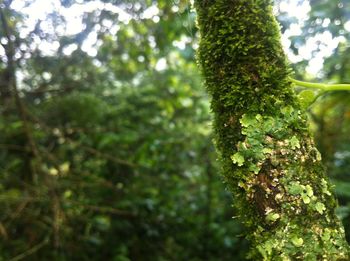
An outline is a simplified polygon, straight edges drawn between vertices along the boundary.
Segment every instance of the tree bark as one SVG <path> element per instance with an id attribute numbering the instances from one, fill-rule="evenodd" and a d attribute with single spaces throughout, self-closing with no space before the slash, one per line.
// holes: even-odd
<path id="1" fill-rule="evenodd" d="M 7 105 L 7 104 L 11 98 L 11 89 L 16 83 L 15 69 L 14 54 L 15 56 L 13 42 L 11 38 L 10 39 L 10 34 L 8 24 L 5 15 L 5 11 L 7 10 L 8 6 L 4 4 L 4 6 L 0 8 L 0 22 L 1 26 L 0 31 L 3 35 L 3 37 L 7 40 L 7 44 L 0 43 L 3 48 L 5 52 L 5 56 L 7 60 L 7 66 L 3 70 L 0 75 L 0 97 L 3 105 Z"/>
<path id="2" fill-rule="evenodd" d="M 212 97 L 211 107 L 214 113 L 214 126 L 217 146 L 222 163 L 225 180 L 234 196 L 234 203 L 242 220 L 248 228 L 248 237 L 252 244 L 249 257 L 255 260 L 348 260 L 348 245 L 345 239 L 344 230 L 334 213 L 336 202 L 321 162 L 321 157 L 309 132 L 306 113 L 302 109 L 289 81 L 290 71 L 281 45 L 279 27 L 272 13 L 272 0 L 195 0 L 201 37 L 198 53 L 198 59 L 205 81 L 206 88 Z"/>

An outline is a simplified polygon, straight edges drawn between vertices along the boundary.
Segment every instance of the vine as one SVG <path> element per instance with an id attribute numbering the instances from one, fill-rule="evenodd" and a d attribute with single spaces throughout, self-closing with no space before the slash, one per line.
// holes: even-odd
<path id="1" fill-rule="evenodd" d="M 350 84 L 332 84 L 314 83 L 297 80 L 292 78 L 289 79 L 297 86 L 314 89 L 319 89 L 323 91 L 350 91 Z"/>
<path id="2" fill-rule="evenodd" d="M 315 83 L 302 81 L 294 79 L 290 77 L 289 80 L 293 83 L 295 87 L 303 87 L 308 89 L 306 90 L 301 91 L 298 95 L 301 107 L 304 109 L 308 109 L 317 99 L 327 92 L 334 91 L 350 91 L 350 84 L 331 84 Z M 317 92 L 313 91 L 315 90 L 319 92 Z"/>

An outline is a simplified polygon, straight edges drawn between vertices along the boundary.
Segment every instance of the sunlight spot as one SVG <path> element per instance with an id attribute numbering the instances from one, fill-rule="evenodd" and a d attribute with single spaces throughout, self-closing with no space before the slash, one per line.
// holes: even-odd
<path id="1" fill-rule="evenodd" d="M 141 18 L 144 19 L 150 19 L 159 14 L 159 10 L 157 6 L 155 5 L 153 5 L 148 8 L 141 14 Z"/>
<path id="2" fill-rule="evenodd" d="M 287 1 L 282 1 L 279 6 L 281 12 L 285 12 L 297 18 L 297 19 L 302 21 L 307 19 L 308 18 L 308 14 L 311 9 L 311 7 L 309 1 L 304 1 L 300 4 L 299 5 L 298 1 L 292 0 L 285 0 Z"/>
<path id="3" fill-rule="evenodd" d="M 349 33 L 350 31 L 350 21 L 347 21 L 344 25 L 345 31 L 346 29 Z"/>
<path id="4" fill-rule="evenodd" d="M 332 21 L 328 18 L 326 18 L 323 20 L 322 27 L 324 27 L 324 28 L 328 27 L 331 22 Z"/>
<path id="5" fill-rule="evenodd" d="M 4 56 L 5 54 L 5 50 L 0 44 L 0 56 Z"/>
<path id="6" fill-rule="evenodd" d="M 68 56 L 72 54 L 75 50 L 77 50 L 78 47 L 77 44 L 71 44 L 63 48 L 63 53 Z"/>
<path id="7" fill-rule="evenodd" d="M 37 45 L 38 49 L 42 52 L 43 55 L 51 56 L 55 55 L 55 54 L 60 46 L 59 42 L 57 41 L 51 42 L 44 40 L 39 40 Z"/>
<path id="8" fill-rule="evenodd" d="M 153 22 L 158 23 L 160 21 L 160 17 L 156 15 L 157 16 L 155 16 L 152 18 Z"/>
<path id="9" fill-rule="evenodd" d="M 92 31 L 88 36 L 82 45 L 81 49 L 88 54 L 88 55 L 93 57 L 97 55 L 97 51 L 95 47 L 94 47 L 97 42 L 97 33 L 96 31 Z"/>
<path id="10" fill-rule="evenodd" d="M 160 58 L 157 62 L 155 68 L 157 71 L 161 71 L 166 69 L 167 65 L 166 59 L 164 58 Z"/>

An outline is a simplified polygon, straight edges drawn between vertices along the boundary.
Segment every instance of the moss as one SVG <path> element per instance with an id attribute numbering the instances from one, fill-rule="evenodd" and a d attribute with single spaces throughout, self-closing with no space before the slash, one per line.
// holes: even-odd
<path id="1" fill-rule="evenodd" d="M 280 43 L 280 34 L 278 25 L 272 13 L 272 3 L 268 0 L 196 0 L 195 5 L 198 15 L 198 24 L 201 36 L 198 59 L 205 81 L 206 88 L 212 97 L 211 107 L 214 114 L 215 142 L 221 158 L 225 179 L 234 196 L 234 202 L 242 220 L 248 228 L 248 237 L 252 243 L 250 258 L 257 260 L 348 260 L 348 246 L 345 240 L 343 228 L 334 213 L 336 203 L 320 160 L 320 155 L 316 148 L 308 130 L 308 124 L 303 104 L 294 93 L 289 80 L 290 71 Z"/>

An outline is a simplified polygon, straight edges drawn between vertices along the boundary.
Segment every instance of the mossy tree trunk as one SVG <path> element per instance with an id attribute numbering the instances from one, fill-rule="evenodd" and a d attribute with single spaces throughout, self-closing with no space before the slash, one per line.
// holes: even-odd
<path id="1" fill-rule="evenodd" d="M 289 80 L 290 71 L 280 43 L 280 31 L 272 12 L 272 0 L 196 0 L 195 5 L 198 15 L 198 24 L 201 36 L 198 57 L 207 89 L 212 97 L 212 109 L 215 115 L 214 124 L 216 136 L 216 145 L 222 160 L 224 177 L 234 196 L 234 201 L 242 220 L 249 229 L 248 237 L 253 245 L 249 256 L 255 260 L 348 260 L 348 245 L 345 240 L 343 228 L 334 213 L 336 202 L 321 163 L 321 157 L 310 136 L 306 114 L 301 108 Z"/>

